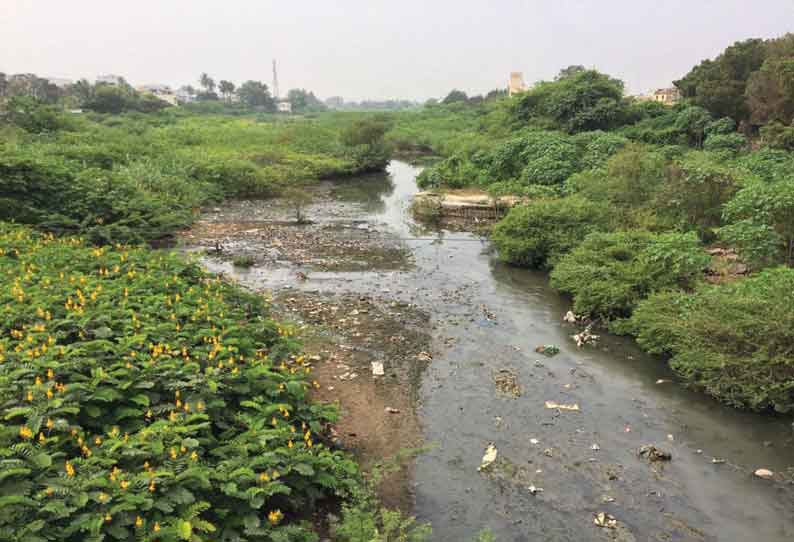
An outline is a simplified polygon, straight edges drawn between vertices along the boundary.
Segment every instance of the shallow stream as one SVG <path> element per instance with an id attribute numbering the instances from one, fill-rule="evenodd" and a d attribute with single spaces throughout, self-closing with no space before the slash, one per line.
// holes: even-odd
<path id="1" fill-rule="evenodd" d="M 319 220 L 355 219 L 356 227 L 399 243 L 411 252 L 408 268 L 325 272 L 307 268 L 307 280 L 297 280 L 293 268 L 258 268 L 245 271 L 208 259 L 211 269 L 224 272 L 257 289 L 297 289 L 391 297 L 414 304 L 431 314 L 434 357 L 421 382 L 419 410 L 426 441 L 435 447 L 418 458 L 415 469 L 416 515 L 433 525 L 436 540 L 465 542 L 487 527 L 502 541 L 671 540 L 703 540 L 773 542 L 794 540 L 794 487 L 784 482 L 761 480 L 751 474 L 760 467 L 784 474 L 794 467 L 794 429 L 791 419 L 738 412 L 679 385 L 660 360 L 642 354 L 630 340 L 605 336 L 594 346 L 576 347 L 570 336 L 580 329 L 561 321 L 570 303 L 549 288 L 545 275 L 500 264 L 489 244 L 473 234 L 425 230 L 413 222 L 408 211 L 419 169 L 395 160 L 386 176 L 370 176 L 334 183 L 332 201 L 317 202 L 306 214 Z M 645 444 L 654 444 L 672 453 L 672 461 L 651 463 L 636 453 Z M 492 442 L 499 452 L 496 463 L 479 473 L 484 450 Z M 619 528 L 597 527 L 593 518 L 601 512 L 615 517 Z M 561 352 L 550 359 L 534 352 L 536 345 L 557 344 Z M 545 408 L 545 401 L 579 405 L 579 412 Z M 501 376 L 511 381 L 510 392 L 499 391 L 494 381 Z"/>

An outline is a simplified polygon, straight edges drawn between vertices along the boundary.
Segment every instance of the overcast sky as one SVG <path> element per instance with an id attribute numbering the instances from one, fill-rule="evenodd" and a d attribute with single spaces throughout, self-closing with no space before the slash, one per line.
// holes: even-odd
<path id="1" fill-rule="evenodd" d="M 622 79 L 633 94 L 668 85 L 702 59 L 712 57 L 734 41 L 754 37 L 769 38 L 794 30 L 794 0 L 305 0 L 299 1 L 233 0 L 0 0 L 0 72 L 32 72 L 43 76 L 77 78 L 109 73 L 123 75 L 132 83 L 195 84 L 202 70 L 219 80 L 258 79 L 270 84 L 272 58 L 278 61 L 281 90 L 302 86 L 323 97 L 339 95 L 351 100 L 443 97 L 453 86 L 474 95 L 507 85 L 509 71 L 523 71 L 527 82 L 552 78 L 560 68 L 575 63 L 597 68 Z"/>

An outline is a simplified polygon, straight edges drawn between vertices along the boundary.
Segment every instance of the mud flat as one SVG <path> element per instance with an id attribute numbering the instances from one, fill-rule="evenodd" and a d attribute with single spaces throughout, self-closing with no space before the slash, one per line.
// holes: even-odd
<path id="1" fill-rule="evenodd" d="M 604 335 L 593 345 L 578 348 L 570 337 L 582 329 L 562 321 L 569 304 L 548 287 L 546 276 L 499 263 L 489 243 L 478 235 L 441 228 L 429 231 L 412 221 L 410 210 L 418 169 L 402 162 L 392 162 L 389 176 L 371 176 L 322 186 L 306 213 L 321 234 L 338 235 L 330 244 L 356 241 L 360 247 L 329 252 L 322 243 L 297 241 L 285 249 L 290 211 L 273 201 L 234 203 L 206 213 L 200 226 L 183 237 L 186 248 L 207 251 L 203 261 L 211 269 L 272 297 L 275 309 L 305 327 L 303 332 L 320 381 L 319 398 L 340 403 L 342 418 L 335 429 L 340 442 L 370 465 L 397 450 L 432 444 L 432 448 L 403 469 L 384 495 L 387 502 L 413 509 L 420 519 L 432 522 L 437 540 L 468 540 L 486 526 L 502 541 L 558 540 L 787 541 L 794 539 L 794 420 L 734 411 L 677 384 L 661 360 L 645 356 L 630 341 Z M 639 451 L 649 444 L 671 456 L 669 461 L 652 461 Z M 250 269 L 233 266 L 238 246 L 256 259 Z M 538 345 L 556 345 L 560 353 L 549 358 L 534 351 Z M 497 451 L 492 465 L 480 468 L 490 446 Z M 769 480 L 753 475 L 761 467 L 775 473 Z M 387 250 L 396 257 L 377 258 Z M 216 240 L 223 246 L 214 255 Z"/>

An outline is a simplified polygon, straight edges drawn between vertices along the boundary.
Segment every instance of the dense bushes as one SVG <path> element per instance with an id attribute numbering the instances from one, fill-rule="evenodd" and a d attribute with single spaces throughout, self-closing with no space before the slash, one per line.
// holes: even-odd
<path id="1" fill-rule="evenodd" d="M 580 245 L 558 262 L 551 274 L 551 286 L 573 296 L 573 309 L 577 314 L 609 320 L 628 317 L 638 302 L 653 292 L 666 289 L 690 287 L 710 261 L 709 257 L 702 249 L 695 234 L 656 234 L 640 231 L 629 232 L 597 233 L 589 235 Z"/>
<path id="2" fill-rule="evenodd" d="M 110 117 L 92 114 L 66 118 L 44 106 L 34 103 L 13 110 L 10 120 L 32 133 L 18 131 L 19 137 L 0 145 L 0 219 L 39 225 L 53 232 L 86 234 L 94 243 L 145 241 L 161 238 L 190 223 L 200 205 L 226 197 L 268 197 L 296 181 L 304 182 L 336 175 L 348 175 L 385 167 L 390 154 L 382 139 L 385 126 L 365 119 L 348 129 L 356 120 L 345 115 L 329 115 L 318 121 L 300 119 L 294 122 L 256 122 L 249 118 L 198 117 L 180 109 L 157 115 L 130 114 Z M 360 132 L 366 141 L 350 138 Z M 377 124 L 375 131 L 365 129 Z"/>
<path id="3" fill-rule="evenodd" d="M 357 467 L 345 454 L 328 449 L 322 442 L 323 428 L 335 413 L 326 407 L 307 402 L 306 391 L 312 384 L 309 370 L 288 330 L 269 320 L 262 300 L 203 274 L 197 266 L 172 255 L 122 247 L 93 249 L 73 240 L 39 236 L 17 227 L 1 226 L 0 231 L 0 273 L 8 287 L 0 291 L 0 413 L 4 422 L 0 429 L 0 539 L 31 541 L 168 540 L 315 540 L 306 521 L 321 499 L 347 494 L 359 484 Z"/>
<path id="4" fill-rule="evenodd" d="M 507 216 L 493 230 L 492 239 L 497 248 L 502 259 L 513 264 L 538 268 L 548 268 L 553 266 L 560 258 L 579 244 L 590 233 L 598 230 L 606 221 L 606 210 L 598 205 L 576 196 L 559 199 L 540 199 L 511 209 Z"/>
<path id="5" fill-rule="evenodd" d="M 630 321 L 630 329 L 642 346 L 651 352 L 671 355 L 670 366 L 685 380 L 693 383 L 715 397 L 734 406 L 758 410 L 773 409 L 783 413 L 794 410 L 794 306 L 790 295 L 794 289 L 794 270 L 782 267 L 766 271 L 747 279 L 717 286 L 703 286 L 693 294 L 678 292 L 662 292 L 640 303 Z"/>

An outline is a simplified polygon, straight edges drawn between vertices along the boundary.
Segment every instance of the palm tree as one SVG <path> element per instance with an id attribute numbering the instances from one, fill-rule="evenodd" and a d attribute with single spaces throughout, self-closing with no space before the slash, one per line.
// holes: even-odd
<path id="1" fill-rule="evenodd" d="M 204 88 L 206 92 L 214 92 L 215 87 L 216 85 L 214 80 L 205 72 L 201 74 L 199 81 L 201 86 Z"/>

